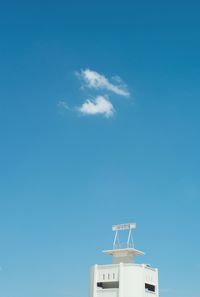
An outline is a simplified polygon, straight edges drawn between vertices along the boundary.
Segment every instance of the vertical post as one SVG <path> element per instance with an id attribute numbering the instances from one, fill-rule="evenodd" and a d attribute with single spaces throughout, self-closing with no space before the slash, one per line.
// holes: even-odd
<path id="1" fill-rule="evenodd" d="M 127 246 L 129 249 L 130 245 L 131 231 L 133 229 L 130 228 L 129 230 L 127 242 Z"/>
<path id="2" fill-rule="evenodd" d="M 113 249 L 117 248 L 116 247 L 116 242 L 118 235 L 118 230 L 116 230 L 113 244 Z"/>
<path id="3" fill-rule="evenodd" d="M 119 292 L 118 290 L 119 294 L 118 297 L 125 297 L 123 293 L 124 293 L 123 288 L 123 277 L 124 279 L 123 274 L 123 263 L 120 263 L 119 266 Z"/>
<path id="4" fill-rule="evenodd" d="M 159 297 L 159 289 L 158 276 L 158 269 L 156 269 L 156 297 Z"/>
<path id="5" fill-rule="evenodd" d="M 93 276 L 93 292 L 91 297 L 96 297 L 97 295 L 97 271 L 98 265 L 96 264 L 94 265 Z"/>

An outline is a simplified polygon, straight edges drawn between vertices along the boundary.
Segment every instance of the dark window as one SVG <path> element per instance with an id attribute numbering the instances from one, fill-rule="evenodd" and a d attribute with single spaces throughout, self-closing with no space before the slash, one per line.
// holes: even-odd
<path id="1" fill-rule="evenodd" d="M 108 289 L 119 288 L 119 282 L 117 281 L 111 281 L 107 282 L 97 282 L 97 287 L 104 289 Z"/>
<path id="2" fill-rule="evenodd" d="M 155 286 L 147 283 L 145 283 L 145 289 L 146 291 L 155 292 Z"/>

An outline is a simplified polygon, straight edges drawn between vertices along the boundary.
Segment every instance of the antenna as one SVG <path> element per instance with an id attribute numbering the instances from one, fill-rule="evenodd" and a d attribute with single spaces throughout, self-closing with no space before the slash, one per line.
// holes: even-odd
<path id="1" fill-rule="evenodd" d="M 113 249 L 130 248 L 134 248 L 134 246 L 132 234 L 132 230 L 136 228 L 136 223 L 126 223 L 128 224 L 123 224 L 113 225 L 112 227 L 112 231 L 116 232 L 115 233 L 113 244 Z M 124 248 L 124 243 L 120 243 L 120 240 L 119 231 L 126 231 L 124 230 L 128 230 L 128 234 L 127 241 Z"/>

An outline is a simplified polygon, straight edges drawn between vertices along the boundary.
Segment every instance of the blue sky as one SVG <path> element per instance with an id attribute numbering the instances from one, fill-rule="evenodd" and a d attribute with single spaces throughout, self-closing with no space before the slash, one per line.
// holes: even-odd
<path id="1" fill-rule="evenodd" d="M 200 3 L 193 1 L 94 1 L 9 1 L 2 3 L 0 13 L 0 223 L 0 297 L 88 297 L 89 267 L 95 263 L 110 263 L 109 257 L 101 254 L 101 250 L 111 247 L 112 241 L 111 224 L 136 221 L 138 226 L 134 236 L 136 247 L 147 253 L 137 261 L 151 264 L 159 268 L 161 297 L 199 297 L 200 258 L 199 254 L 200 202 L 200 137 L 200 85 L 200 20 L 199 15 Z M 85 75 L 87 70 L 98 80 L 94 82 Z M 116 93 L 116 87 L 124 92 Z"/>

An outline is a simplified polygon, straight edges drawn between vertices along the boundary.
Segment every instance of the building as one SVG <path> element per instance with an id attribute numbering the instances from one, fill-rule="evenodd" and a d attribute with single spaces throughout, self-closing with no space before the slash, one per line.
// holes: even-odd
<path id="1" fill-rule="evenodd" d="M 90 290 L 89 297 L 159 297 L 158 284 L 158 270 L 146 264 L 136 264 L 134 260 L 136 256 L 145 254 L 143 252 L 136 249 L 134 247 L 132 236 L 132 230 L 136 228 L 136 223 L 129 223 L 131 224 L 116 225 L 111 228 L 115 233 L 113 245 L 113 249 L 102 251 L 105 253 L 112 256 L 112 264 L 108 265 L 94 265 L 91 270 L 90 279 Z M 122 237 L 122 232 L 127 234 L 127 242 L 124 244 L 120 242 L 120 237 Z"/>

